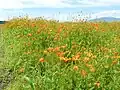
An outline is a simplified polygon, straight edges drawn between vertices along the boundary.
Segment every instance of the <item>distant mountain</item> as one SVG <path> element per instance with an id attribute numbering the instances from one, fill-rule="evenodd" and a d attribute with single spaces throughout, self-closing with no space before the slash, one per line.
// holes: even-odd
<path id="1" fill-rule="evenodd" d="M 120 21 L 120 18 L 108 17 L 100 17 L 102 18 L 98 18 L 90 20 L 91 21 L 105 21 L 109 22 L 116 21 Z"/>

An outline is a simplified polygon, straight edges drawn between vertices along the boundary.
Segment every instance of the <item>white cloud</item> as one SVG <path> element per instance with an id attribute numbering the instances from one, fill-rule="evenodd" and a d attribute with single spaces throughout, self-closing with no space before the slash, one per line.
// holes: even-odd
<path id="1" fill-rule="evenodd" d="M 64 0 L 2 0 L 0 3 L 0 8 L 6 9 L 17 8 L 28 8 L 41 7 L 71 7 L 71 5 L 66 3 L 63 3 Z"/>
<path id="2" fill-rule="evenodd" d="M 103 17 L 113 17 L 120 18 L 120 10 L 108 10 L 110 11 L 105 11 L 97 13 L 91 15 L 91 19 L 93 19 Z"/>
<path id="3" fill-rule="evenodd" d="M 111 5 L 120 5 L 120 0 L 95 0 L 99 2 L 100 2 Z"/>
<path id="4" fill-rule="evenodd" d="M 120 5 L 120 0 L 78 0 L 77 2 L 86 6 L 89 7 L 103 6 L 109 6 L 116 5 Z"/>
<path id="5" fill-rule="evenodd" d="M 119 5 L 120 5 L 120 0 L 1 0 L 0 3 L 0 8 L 8 9 L 13 8 L 27 8 L 42 7 L 53 7 L 57 8 L 64 7 L 89 7 L 104 6 Z"/>
<path id="6" fill-rule="evenodd" d="M 89 1 L 91 0 L 79 0 L 78 3 L 80 3 L 87 7 L 91 7 L 102 6 L 108 6 L 109 4 L 101 2 L 93 1 L 94 0 Z"/>
<path id="7" fill-rule="evenodd" d="M 24 6 L 21 2 L 20 4 L 20 0 L 1 0 L 0 3 L 0 8 L 6 9 L 13 8 L 22 8 Z"/>

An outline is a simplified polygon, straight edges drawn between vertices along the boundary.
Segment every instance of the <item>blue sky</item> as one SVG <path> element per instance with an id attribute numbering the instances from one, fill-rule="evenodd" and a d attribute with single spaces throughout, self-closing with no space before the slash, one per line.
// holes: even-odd
<path id="1" fill-rule="evenodd" d="M 29 15 L 29 17 L 38 17 L 43 16 L 48 19 L 55 19 L 63 21 L 66 20 L 72 20 L 72 18 L 77 18 L 75 19 L 84 18 L 88 18 L 90 19 L 102 17 L 107 17 L 107 16 L 111 17 L 115 17 L 120 18 L 120 0 L 2 0 L 0 3 L 0 20 L 8 20 L 10 18 L 21 16 Z"/>

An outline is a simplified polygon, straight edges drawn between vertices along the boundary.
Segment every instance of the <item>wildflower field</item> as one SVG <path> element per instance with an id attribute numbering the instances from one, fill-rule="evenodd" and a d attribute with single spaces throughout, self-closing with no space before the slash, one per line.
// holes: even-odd
<path id="1" fill-rule="evenodd" d="M 40 18 L 36 19 L 20 18 L 11 20 L 2 26 L 0 40 L 1 46 L 0 50 L 2 51 L 1 55 L 2 59 L 0 59 L 0 86 L 7 90 L 119 90 L 120 88 L 120 22 L 63 22 L 65 23 L 54 21 L 48 21 Z"/>

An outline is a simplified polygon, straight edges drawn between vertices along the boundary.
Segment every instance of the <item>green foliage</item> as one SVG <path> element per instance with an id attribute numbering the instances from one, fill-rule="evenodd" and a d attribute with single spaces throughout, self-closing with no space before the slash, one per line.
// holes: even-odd
<path id="1" fill-rule="evenodd" d="M 102 22 L 95 23 L 87 22 L 82 22 L 76 23 L 72 22 L 66 23 L 62 23 L 54 21 L 50 21 L 44 20 L 40 18 L 33 20 L 26 18 L 19 19 L 14 19 L 9 22 L 5 24 L 5 27 L 3 31 L 3 42 L 5 49 L 5 60 L 6 60 L 4 68 L 9 68 L 13 74 L 14 79 L 12 80 L 10 85 L 5 90 L 118 90 L 120 87 L 120 49 L 120 25 L 119 27 L 120 22 L 114 22 L 110 23 Z"/>

